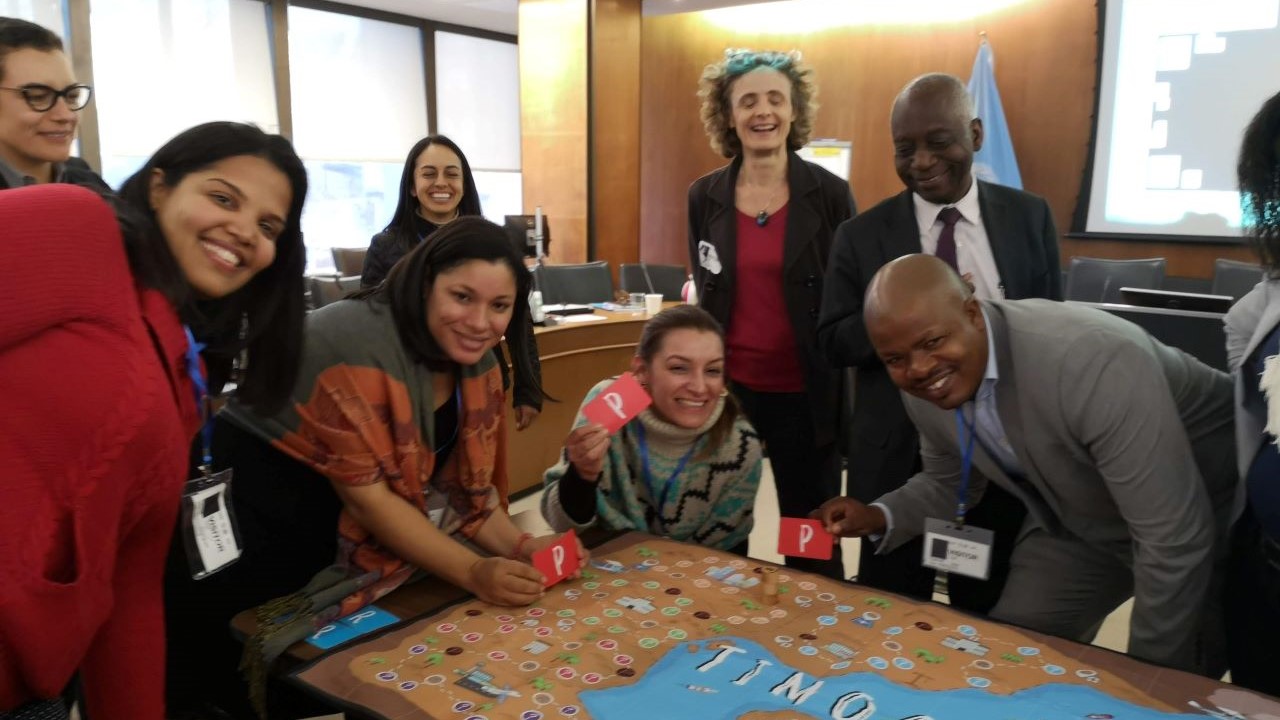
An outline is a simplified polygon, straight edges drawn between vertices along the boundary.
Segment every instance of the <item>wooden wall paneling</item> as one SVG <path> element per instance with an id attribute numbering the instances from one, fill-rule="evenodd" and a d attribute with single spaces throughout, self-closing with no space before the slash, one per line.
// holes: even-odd
<path id="1" fill-rule="evenodd" d="M 1095 3 L 1081 0 L 1040 0 L 967 20 L 947 23 L 833 27 L 805 34 L 740 33 L 712 24 L 706 12 L 644 17 L 642 27 L 641 131 L 641 255 L 646 261 L 687 263 L 687 186 L 697 177 L 727 162 L 711 151 L 698 118 L 697 79 L 703 67 L 721 57 L 724 48 L 799 49 L 816 73 L 819 104 L 813 135 L 853 141 L 851 185 L 860 208 L 868 208 L 903 189 L 893 167 L 888 117 L 893 98 L 905 83 L 919 74 L 936 71 L 952 73 L 967 81 L 983 30 L 992 44 L 1002 101 L 1026 189 L 1047 198 L 1061 233 L 1067 232 L 1086 160 L 1094 98 L 1097 20 Z M 1171 274 L 1207 277 L 1212 271 L 1212 258 L 1241 256 L 1232 246 L 1063 240 L 1063 260 L 1074 254 L 1108 257 L 1168 256 Z"/>
<path id="2" fill-rule="evenodd" d="M 587 130 L 588 120 L 587 69 L 588 7 L 585 0 L 520 0 L 518 11 L 523 190 L 524 211 L 530 213 L 540 204 L 552 226 L 551 261 L 558 263 L 582 263 L 587 258 Z"/>

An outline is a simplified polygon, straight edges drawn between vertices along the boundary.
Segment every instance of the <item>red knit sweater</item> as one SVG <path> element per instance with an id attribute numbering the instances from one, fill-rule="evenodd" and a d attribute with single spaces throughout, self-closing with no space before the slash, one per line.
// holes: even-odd
<path id="1" fill-rule="evenodd" d="M 0 712 L 37 698 L 57 696 L 77 669 L 82 671 L 89 714 L 100 719 L 162 720 L 164 651 L 161 577 L 187 466 L 187 446 L 199 422 L 183 358 L 188 343 L 172 306 L 155 292 L 135 290 L 113 211 L 92 192 L 65 184 L 0 192 L 0 244 L 6 256 L 0 299 L 0 482 Z"/>

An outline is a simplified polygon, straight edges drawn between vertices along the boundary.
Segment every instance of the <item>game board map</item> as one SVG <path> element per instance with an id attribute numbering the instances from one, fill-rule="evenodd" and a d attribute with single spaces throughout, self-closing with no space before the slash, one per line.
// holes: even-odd
<path id="1" fill-rule="evenodd" d="M 764 601 L 757 561 L 632 532 L 593 549 L 592 564 L 582 578 L 555 585 L 536 606 L 506 609 L 471 599 L 350 644 L 293 673 L 295 682 L 362 716 L 395 720 L 549 720 L 595 718 L 606 720 L 777 720 L 800 718 L 848 720 L 1158 720 L 1199 717 L 1280 720 L 1280 701 L 1201 677 L 1147 665 L 1110 651 L 987 622 L 933 603 L 921 602 L 780 567 L 776 606 Z"/>

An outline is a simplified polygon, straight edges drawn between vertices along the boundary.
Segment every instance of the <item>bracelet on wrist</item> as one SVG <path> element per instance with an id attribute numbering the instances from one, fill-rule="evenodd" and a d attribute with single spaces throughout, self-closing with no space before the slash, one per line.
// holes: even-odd
<path id="1" fill-rule="evenodd" d="M 520 535 L 510 555 L 510 559 L 518 560 L 522 559 L 522 549 L 527 542 L 534 538 L 533 534 L 527 532 Z"/>

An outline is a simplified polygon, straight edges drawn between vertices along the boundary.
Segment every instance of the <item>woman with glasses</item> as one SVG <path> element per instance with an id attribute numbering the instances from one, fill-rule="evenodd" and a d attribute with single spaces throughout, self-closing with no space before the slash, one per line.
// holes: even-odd
<path id="1" fill-rule="evenodd" d="M 383 281 L 395 263 L 440 228 L 460 217 L 482 215 L 480 199 L 471 168 L 460 147 L 444 135 L 431 135 L 420 140 L 409 150 L 402 173 L 397 206 L 388 226 L 372 238 L 365 260 L 361 281 L 362 287 L 372 287 Z M 542 393 L 516 379 L 512 392 L 517 431 L 524 430 L 535 421 L 542 407 Z M 532 318 L 517 318 L 529 331 L 522 335 L 529 340 L 521 345 L 510 342 L 511 352 L 525 355 L 531 364 L 534 380 L 540 381 L 540 363 L 536 344 L 533 340 Z"/>
<path id="2" fill-rule="evenodd" d="M 0 17 L 0 190 L 34 184 L 61 182 L 85 185 L 98 190 L 106 190 L 107 186 L 83 161 L 70 157 L 81 110 L 88 104 L 92 94 L 90 86 L 75 82 L 71 66 L 58 36 L 43 27 L 20 19 Z"/>
<path id="3" fill-rule="evenodd" d="M 237 123 L 211 123 L 187 130 L 165 144 L 121 189 L 116 211 L 86 189 L 55 183 L 0 192 L 0 216 L 13 301 L 0 323 L 0 460 L 0 718 L 55 718 L 67 712 L 57 697 L 78 670 L 90 717 L 156 720 L 164 717 L 164 632 L 162 576 L 206 392 L 219 386 L 218 365 L 247 347 L 251 361 L 239 386 L 243 401 L 266 411 L 281 406 L 295 377 L 301 341 L 303 248 L 299 222 L 308 182 L 301 162 L 286 139 Z"/>
<path id="4" fill-rule="evenodd" d="M 728 50 L 722 60 L 706 67 L 700 80 L 701 118 L 713 149 L 731 162 L 694 182 L 688 191 L 689 249 L 700 304 L 726 328 L 726 368 L 732 391 L 763 440 L 774 476 L 782 516 L 805 517 L 839 489 L 839 458 L 836 441 L 840 379 L 817 348 L 816 328 L 826 260 L 835 228 L 856 212 L 848 183 L 833 174 L 800 158 L 795 152 L 808 142 L 816 111 L 814 75 L 796 52 Z M 839 552 L 831 561 L 787 560 L 791 564 L 839 578 L 843 575 Z"/>

